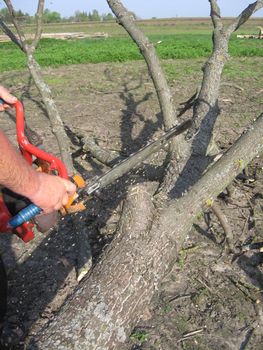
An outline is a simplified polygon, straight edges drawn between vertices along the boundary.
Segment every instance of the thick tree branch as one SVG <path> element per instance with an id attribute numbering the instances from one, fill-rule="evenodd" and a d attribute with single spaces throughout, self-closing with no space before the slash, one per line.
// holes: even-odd
<path id="1" fill-rule="evenodd" d="M 23 45 L 21 41 L 8 27 L 4 22 L 4 20 L 3 22 L 1 18 L 0 21 L 0 25 L 3 31 L 11 40 L 12 41 L 23 51 L 24 51 L 24 49 Z"/>
<path id="2" fill-rule="evenodd" d="M 223 24 L 221 18 L 220 9 L 218 5 L 216 0 L 209 0 L 210 4 L 210 8 L 211 8 L 210 14 L 214 27 L 215 28 L 219 29 L 222 28 Z"/>
<path id="3" fill-rule="evenodd" d="M 63 122 L 60 116 L 59 112 L 53 99 L 52 94 L 50 89 L 42 77 L 41 69 L 31 53 L 27 55 L 28 61 L 28 67 L 34 81 L 34 82 L 40 93 L 48 113 L 49 118 L 51 125 L 52 130 L 57 140 L 61 156 L 61 157 L 67 168 L 69 175 L 71 176 L 75 173 L 71 155 L 70 144 L 64 128 Z"/>
<path id="4" fill-rule="evenodd" d="M 254 12 L 263 6 L 263 0 L 258 1 L 248 6 L 226 31 L 221 21 L 220 14 L 220 9 L 216 0 L 209 0 L 211 8 L 211 17 L 214 25 L 213 40 L 213 52 L 204 67 L 204 73 L 202 85 L 198 99 L 194 109 L 194 118 L 196 123 L 194 131 L 195 133 L 199 128 L 199 134 L 195 140 L 195 153 L 205 155 L 210 142 L 213 142 L 213 126 L 217 117 L 219 110 L 217 106 L 221 77 L 224 66 L 228 58 L 228 48 L 230 36 L 239 26 L 245 23 Z"/>
<path id="5" fill-rule="evenodd" d="M 36 16 L 36 29 L 35 36 L 31 45 L 30 46 L 30 51 L 32 54 L 35 50 L 38 44 L 41 37 L 42 31 L 42 19 L 43 15 L 44 7 L 45 0 L 39 0 L 38 5 Z"/>
<path id="6" fill-rule="evenodd" d="M 227 30 L 227 34 L 230 36 L 234 31 L 238 30 L 240 26 L 244 24 L 254 13 L 263 7 L 263 0 L 259 0 L 249 5 L 248 6 L 245 10 L 242 11 L 240 15 L 236 18 L 232 24 L 230 24 Z"/>
<path id="7" fill-rule="evenodd" d="M 174 107 L 172 95 L 170 89 L 168 85 L 158 57 L 155 51 L 154 46 L 145 35 L 137 26 L 134 19 L 133 15 L 122 5 L 121 1 L 117 0 L 107 0 L 108 3 L 113 12 L 116 16 L 119 22 L 126 30 L 136 44 L 139 48 L 141 52 L 145 59 L 147 66 L 155 87 L 157 94 L 161 110 L 163 114 L 165 128 L 168 129 L 176 124 L 176 118 L 177 114 Z"/>
<path id="8" fill-rule="evenodd" d="M 24 49 L 23 51 L 26 51 L 28 48 L 28 44 L 27 44 L 25 36 L 23 31 L 17 20 L 14 8 L 13 7 L 12 2 L 9 0 L 4 0 L 5 3 L 7 7 L 9 12 L 12 19 L 12 21 L 16 29 L 16 30 L 21 42 Z"/>

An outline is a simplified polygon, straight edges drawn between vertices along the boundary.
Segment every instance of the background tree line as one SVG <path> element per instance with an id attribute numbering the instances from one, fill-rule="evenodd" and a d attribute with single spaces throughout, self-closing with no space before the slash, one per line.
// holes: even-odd
<path id="1" fill-rule="evenodd" d="M 99 14 L 99 13 L 95 8 L 92 12 L 80 11 L 75 11 L 74 15 L 69 17 L 63 17 L 59 12 L 48 10 L 50 9 L 45 9 L 43 13 L 43 23 L 49 23 L 72 22 L 77 22 L 100 21 L 107 21 L 112 20 L 115 18 L 112 13 L 103 14 Z M 25 12 L 20 10 L 16 11 L 15 10 L 17 19 L 22 23 L 27 24 L 31 24 L 35 23 L 35 16 L 32 16 Z M 0 17 L 4 22 L 8 23 L 12 22 L 9 12 L 7 8 L 2 8 L 0 11 Z"/>

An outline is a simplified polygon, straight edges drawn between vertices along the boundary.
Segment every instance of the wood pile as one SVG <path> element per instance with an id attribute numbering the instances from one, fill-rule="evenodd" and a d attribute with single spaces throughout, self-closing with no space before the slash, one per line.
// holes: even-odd
<path id="1" fill-rule="evenodd" d="M 242 35 L 237 35 L 237 38 L 247 38 L 252 39 L 250 38 L 255 39 L 263 39 L 263 27 L 258 26 L 257 28 L 259 29 L 259 33 L 256 35 L 252 34 Z"/>
<path id="2" fill-rule="evenodd" d="M 108 38 L 108 33 L 100 32 L 89 34 L 82 32 L 70 32 L 66 33 L 42 33 L 42 38 L 48 38 L 64 40 L 76 39 L 91 38 Z M 5 42 L 10 41 L 9 37 L 3 34 L 4 35 L 0 35 L 0 42 Z M 34 38 L 34 34 L 26 34 L 26 39 L 30 39 L 29 40 Z"/>
<path id="3" fill-rule="evenodd" d="M 263 39 L 263 35 L 258 35 L 249 34 L 245 35 L 237 35 L 237 38 L 243 38 L 248 39 L 246 38 L 251 39 Z"/>

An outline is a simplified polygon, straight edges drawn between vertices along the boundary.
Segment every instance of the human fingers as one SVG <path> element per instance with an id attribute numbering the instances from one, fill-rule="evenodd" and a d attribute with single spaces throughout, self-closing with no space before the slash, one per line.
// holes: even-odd
<path id="1" fill-rule="evenodd" d="M 73 195 L 76 191 L 76 185 L 70 181 L 69 180 L 61 179 L 65 187 L 66 191 L 69 196 Z"/>
<path id="2" fill-rule="evenodd" d="M 1 107 L 5 109 L 7 106 L 8 108 L 8 104 L 13 104 L 17 101 L 17 98 L 11 94 L 10 94 L 8 90 L 2 86 L 0 86 L 0 98 L 2 98 L 7 104 L 2 104 Z M 1 110 L 3 110 L 2 108 Z"/>

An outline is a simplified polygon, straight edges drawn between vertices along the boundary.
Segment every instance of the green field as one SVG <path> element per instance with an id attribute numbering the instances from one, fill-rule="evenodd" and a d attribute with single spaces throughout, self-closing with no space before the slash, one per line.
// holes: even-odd
<path id="1" fill-rule="evenodd" d="M 101 32 L 109 33 L 108 39 L 90 39 L 70 40 L 66 41 L 53 39 L 42 39 L 35 55 L 41 66 L 49 66 L 56 67 L 62 65 L 89 63 L 112 62 L 120 62 L 143 59 L 137 47 L 128 36 L 122 27 L 113 22 L 106 23 L 69 24 L 49 25 L 44 27 L 44 32 L 76 32 L 80 31 L 88 33 Z M 212 43 L 211 38 L 212 29 L 210 19 L 184 19 L 139 21 L 138 23 L 141 28 L 149 37 L 154 44 L 160 58 L 164 60 L 169 59 L 186 59 L 207 57 L 211 52 Z M 15 70 L 25 69 L 26 65 L 25 56 L 12 42 L 5 42 L 0 44 L 0 71 Z M 229 51 L 231 56 L 238 57 L 263 57 L 263 40 L 251 39 L 236 39 L 236 32 L 231 39 Z M 253 19 L 238 33 L 257 33 L 257 26 L 261 24 L 262 19 Z M 33 31 L 33 26 L 28 26 L 24 28 L 25 32 L 29 33 Z"/>

